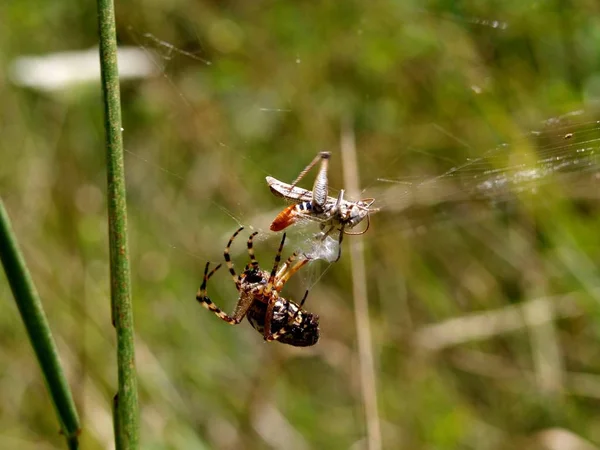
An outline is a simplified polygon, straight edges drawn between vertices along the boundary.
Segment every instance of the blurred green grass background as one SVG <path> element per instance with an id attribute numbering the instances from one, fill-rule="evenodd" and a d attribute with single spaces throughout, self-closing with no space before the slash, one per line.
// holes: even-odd
<path id="1" fill-rule="evenodd" d="M 321 316 L 322 341 L 310 350 L 267 344 L 246 322 L 232 329 L 194 301 L 206 259 L 220 263 L 225 242 L 239 223 L 263 231 L 255 249 L 263 266 L 270 266 L 279 237 L 268 232 L 268 223 L 285 204 L 268 192 L 265 175 L 291 182 L 320 149 L 333 151 L 329 186 L 343 188 L 339 143 L 342 124 L 350 121 L 355 134 L 364 196 L 376 196 L 383 211 L 374 216 L 368 234 L 351 238 L 364 240 L 382 446 L 386 449 L 590 449 L 600 445 L 600 307 L 598 181 L 597 142 L 600 129 L 593 126 L 600 92 L 600 6 L 592 1 L 416 2 L 181 2 L 125 2 L 116 4 L 120 44 L 142 48 L 158 69 L 154 77 L 123 82 L 122 93 L 143 449 L 365 449 L 365 433 L 351 289 L 349 253 L 345 247 L 341 261 L 329 268 L 321 262 L 291 282 L 283 294 L 296 300 L 311 286 L 307 308 Z M 116 388 L 115 338 L 110 319 L 102 107 L 98 82 L 45 92 L 16 85 L 9 69 L 17 57 L 86 49 L 96 44 L 96 5 L 31 1 L 0 4 L 0 70 L 1 191 L 53 328 L 81 416 L 83 449 L 112 448 L 111 405 Z M 64 448 L 57 421 L 5 279 L 0 284 L 0 399 L 0 440 L 9 448 Z M 490 166 L 510 175 L 511 155 L 563 157 L 577 165 L 569 152 L 587 149 L 583 169 L 510 191 L 492 202 L 466 201 L 479 181 L 490 175 L 473 162 L 502 143 L 509 143 L 507 160 L 486 159 Z M 223 270 L 211 280 L 210 296 L 229 312 L 238 296 L 229 276 Z M 543 121 L 579 110 L 587 114 L 569 118 L 574 145 L 565 145 L 563 124 L 546 124 L 543 143 L 534 133 Z M 291 246 L 310 235 L 315 226 L 290 230 Z M 242 237 L 235 250 L 237 268 L 246 263 Z M 467 163 L 457 174 L 434 178 Z"/>

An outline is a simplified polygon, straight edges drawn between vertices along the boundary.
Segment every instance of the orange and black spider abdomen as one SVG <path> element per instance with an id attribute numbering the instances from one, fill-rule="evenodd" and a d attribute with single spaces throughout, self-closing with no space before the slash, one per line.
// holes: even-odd
<path id="1" fill-rule="evenodd" d="M 274 339 L 278 342 L 299 347 L 305 347 L 315 345 L 319 339 L 319 316 L 298 308 L 297 304 L 280 297 L 276 302 L 273 309 L 273 316 L 271 322 L 271 334 L 278 336 Z M 264 335 L 265 322 L 267 310 L 267 304 L 256 301 L 255 300 L 248 311 L 246 316 L 251 325 L 260 333 Z M 282 330 L 283 334 L 278 333 Z"/>

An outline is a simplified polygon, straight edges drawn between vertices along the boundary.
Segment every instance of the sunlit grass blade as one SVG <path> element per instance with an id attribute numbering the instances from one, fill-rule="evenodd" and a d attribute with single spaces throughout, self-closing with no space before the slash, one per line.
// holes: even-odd
<path id="1" fill-rule="evenodd" d="M 368 308 L 366 268 L 364 254 L 364 241 L 360 238 L 350 240 L 350 258 L 354 304 L 355 320 L 355 326 L 357 335 L 358 355 L 360 370 L 360 380 L 365 413 L 367 433 L 367 450 L 381 450 L 382 446 L 381 428 L 378 408 L 376 378 L 372 339 Z M 359 192 L 359 178 L 354 131 L 349 120 L 343 124 L 341 136 L 341 151 L 344 176 L 344 183 L 351 197 L 358 198 Z"/>
<path id="2" fill-rule="evenodd" d="M 0 198 L 0 257 L 8 280 L 32 345 L 35 352 L 60 421 L 62 434 L 66 437 L 70 449 L 78 449 L 79 421 L 72 395 L 61 367 L 56 346 L 38 294 L 19 248 L 2 200 Z"/>
<path id="3" fill-rule="evenodd" d="M 139 411 L 135 362 L 133 315 L 131 301 L 130 271 L 127 232 L 127 215 L 121 120 L 119 79 L 117 61 L 117 48 L 114 6 L 112 0 L 97 0 L 100 44 L 100 58 L 105 119 L 107 162 L 107 193 L 109 232 L 112 318 L 117 335 L 118 390 L 115 403 L 115 421 L 114 428 L 116 432 L 115 440 L 117 449 L 137 449 L 139 444 Z"/>

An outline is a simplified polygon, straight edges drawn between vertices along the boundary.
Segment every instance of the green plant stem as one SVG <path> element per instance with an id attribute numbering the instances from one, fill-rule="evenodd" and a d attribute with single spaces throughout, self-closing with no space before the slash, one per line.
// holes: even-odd
<path id="1" fill-rule="evenodd" d="M 107 161 L 107 189 L 111 282 L 111 294 L 112 316 L 117 335 L 118 390 L 114 416 L 117 421 L 114 427 L 118 435 L 114 437 L 117 449 L 137 449 L 139 444 L 139 411 L 135 363 L 134 332 L 131 295 L 129 256 L 127 238 L 127 214 L 121 118 L 119 82 L 117 60 L 117 47 L 114 8 L 112 0 L 97 0 L 100 43 L 100 58 L 105 118 Z"/>
<path id="2" fill-rule="evenodd" d="M 35 352 L 57 413 L 61 426 L 61 433 L 65 435 L 70 449 L 79 449 L 78 438 L 80 430 L 79 420 L 72 395 L 61 367 L 56 346 L 38 294 L 19 248 L 2 200 L 0 198 L 0 257 L 15 299 L 32 345 Z"/>

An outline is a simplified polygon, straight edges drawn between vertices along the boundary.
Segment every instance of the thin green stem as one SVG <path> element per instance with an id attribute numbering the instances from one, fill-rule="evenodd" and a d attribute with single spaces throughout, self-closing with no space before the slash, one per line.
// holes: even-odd
<path id="1" fill-rule="evenodd" d="M 117 449 L 137 449 L 139 444 L 139 410 L 135 363 L 134 332 L 131 296 L 129 255 L 127 239 L 127 214 L 121 118 L 119 80 L 117 61 L 117 47 L 114 5 L 112 0 L 97 0 L 100 42 L 100 59 L 104 100 L 107 161 L 107 187 L 111 282 L 111 294 L 112 316 L 117 335 L 118 389 L 115 416 L 117 422 L 114 427 L 118 434 L 115 438 Z"/>
<path id="2" fill-rule="evenodd" d="M 78 437 L 80 430 L 79 420 L 72 395 L 63 372 L 54 340 L 38 294 L 19 248 L 2 200 L 0 198 L 0 257 L 15 299 L 32 345 L 35 352 L 61 424 L 61 433 L 65 435 L 70 450 L 79 448 Z"/>

